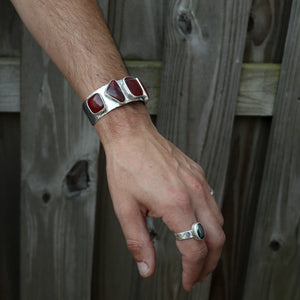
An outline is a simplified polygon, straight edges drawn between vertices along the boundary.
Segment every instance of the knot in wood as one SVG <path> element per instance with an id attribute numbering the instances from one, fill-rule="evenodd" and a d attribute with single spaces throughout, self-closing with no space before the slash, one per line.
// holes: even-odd
<path id="1" fill-rule="evenodd" d="M 51 194 L 48 192 L 44 192 L 42 196 L 42 199 L 45 204 L 46 204 L 50 201 L 51 197 Z"/>
<path id="2" fill-rule="evenodd" d="M 188 35 L 191 34 L 192 30 L 192 21 L 189 15 L 185 13 L 181 13 L 178 18 L 178 24 L 179 28 L 184 35 Z"/>
<path id="3" fill-rule="evenodd" d="M 65 177 L 65 182 L 69 195 L 69 196 L 73 196 L 77 195 L 81 191 L 87 189 L 89 185 L 88 163 L 88 161 L 84 160 L 83 160 L 79 160 L 81 161 L 76 162 L 69 172 L 67 174 Z"/>
<path id="4" fill-rule="evenodd" d="M 252 15 L 250 13 L 250 16 L 248 22 L 247 32 L 251 32 L 253 30 L 254 26 L 254 20 Z"/>
<path id="5" fill-rule="evenodd" d="M 269 245 L 269 246 L 271 249 L 272 250 L 275 252 L 279 250 L 281 246 L 280 242 L 276 240 L 272 240 Z"/>

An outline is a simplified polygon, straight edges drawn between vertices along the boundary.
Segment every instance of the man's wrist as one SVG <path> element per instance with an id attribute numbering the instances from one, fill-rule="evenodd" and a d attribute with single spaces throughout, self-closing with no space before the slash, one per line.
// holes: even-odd
<path id="1" fill-rule="evenodd" d="M 101 141 L 105 148 L 117 141 L 129 139 L 138 133 L 141 133 L 145 130 L 151 130 L 155 129 L 145 104 L 141 102 L 132 102 L 116 109 L 112 111 L 96 123 L 94 127 Z"/>

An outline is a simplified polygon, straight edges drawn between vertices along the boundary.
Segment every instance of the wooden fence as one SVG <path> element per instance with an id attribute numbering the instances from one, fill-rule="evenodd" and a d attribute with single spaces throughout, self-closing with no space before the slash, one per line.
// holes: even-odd
<path id="1" fill-rule="evenodd" d="M 186 293 L 181 286 L 181 265 L 173 236 L 160 220 L 148 219 L 148 225 L 157 253 L 157 267 L 155 275 L 147 280 L 139 277 L 136 266 L 128 251 L 111 203 L 105 175 L 105 156 L 95 133 L 82 112 L 79 100 L 58 70 L 22 26 L 9 1 L 2 0 L 0 6 L 0 264 L 0 298 L 4 300 L 23 299 L 33 300 L 50 299 L 160 300 L 182 299 L 233 300 L 248 299 L 289 300 L 300 299 L 300 209 L 300 0 L 245 0 L 233 1 L 171 0 L 167 1 L 115 0 L 98 1 L 130 72 L 141 77 L 149 88 L 152 98 L 149 109 L 159 130 L 190 156 L 203 166 L 224 214 L 227 239 L 221 260 L 214 274 L 191 293 Z"/>

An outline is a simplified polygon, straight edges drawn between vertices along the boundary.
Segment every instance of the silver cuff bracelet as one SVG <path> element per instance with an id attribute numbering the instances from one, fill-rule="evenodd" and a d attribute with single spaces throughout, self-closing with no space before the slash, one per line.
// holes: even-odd
<path id="1" fill-rule="evenodd" d="M 111 80 L 108 84 L 101 87 L 93 92 L 83 103 L 83 109 L 90 121 L 92 125 L 95 125 L 97 121 L 114 109 L 126 104 L 133 102 L 140 101 L 146 103 L 149 99 L 149 95 L 146 89 L 140 80 L 137 78 L 127 76 L 120 80 Z"/>

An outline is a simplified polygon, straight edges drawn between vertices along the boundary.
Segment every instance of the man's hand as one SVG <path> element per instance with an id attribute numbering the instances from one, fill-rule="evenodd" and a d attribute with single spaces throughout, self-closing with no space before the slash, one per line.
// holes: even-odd
<path id="1" fill-rule="evenodd" d="M 176 242 L 182 255 L 184 288 L 189 291 L 197 281 L 202 280 L 215 268 L 225 239 L 222 227 L 223 219 L 218 207 L 210 193 L 210 188 L 200 167 L 159 134 L 152 123 L 144 105 L 140 103 L 131 103 L 112 111 L 97 123 L 95 127 L 106 151 L 108 180 L 114 207 L 124 232 L 128 246 L 139 265 L 140 272 L 144 277 L 152 275 L 155 265 L 155 254 L 145 222 L 145 216 L 162 218 L 172 232 L 180 232 L 189 230 L 192 224 L 198 221 L 202 223 L 206 231 L 206 237 L 204 241 L 189 240 Z M 114 79 L 120 79 L 127 75 L 126 69 L 95 0 L 84 1 L 80 0 L 65 1 L 57 0 L 40 1 L 32 0 L 11 0 L 23 21 L 32 34 L 69 81 L 81 100 L 83 100 L 96 89 Z"/>
<path id="2" fill-rule="evenodd" d="M 182 232 L 190 229 L 193 223 L 199 222 L 205 227 L 206 237 L 202 241 L 191 239 L 177 242 L 177 246 L 182 255 L 183 272 L 182 277 L 183 286 L 189 292 L 197 281 L 201 281 L 215 268 L 220 257 L 222 247 L 225 241 L 225 236 L 222 229 L 223 217 L 213 197 L 202 168 L 159 134 L 150 119 L 143 104 L 137 103 L 127 105 L 112 112 L 97 123 L 96 128 L 104 145 L 107 159 L 107 172 L 109 187 L 115 211 L 124 233 L 128 247 L 137 262 L 141 275 L 147 277 L 153 274 L 155 267 L 155 253 L 145 221 L 146 216 L 161 218 L 172 232 Z M 126 120 L 122 117 L 126 115 Z"/>

